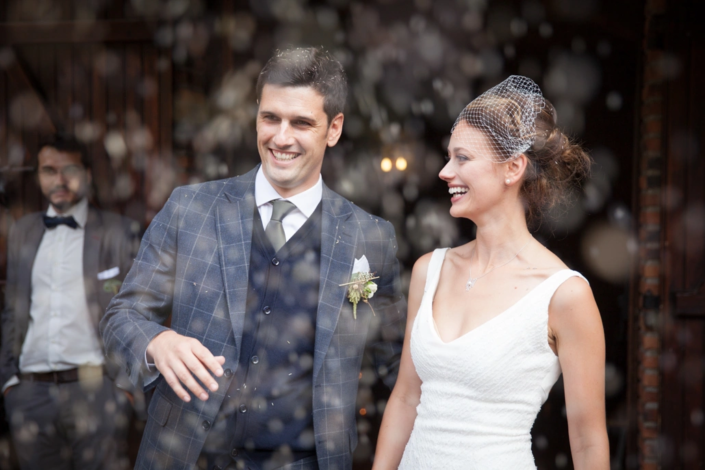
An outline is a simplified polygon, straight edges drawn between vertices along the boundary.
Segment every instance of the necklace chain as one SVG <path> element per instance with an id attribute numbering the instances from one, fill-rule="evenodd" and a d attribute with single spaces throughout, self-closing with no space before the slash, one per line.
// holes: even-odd
<path id="1" fill-rule="evenodd" d="M 466 292 L 470 290 L 475 284 L 478 280 L 484 277 L 497 268 L 500 268 L 508 264 L 518 257 L 518 256 L 531 241 L 531 237 L 527 242 L 510 260 L 503 264 L 499 266 L 494 267 L 488 271 L 481 275 L 473 279 L 471 272 L 471 267 L 469 270 L 470 277 L 466 284 Z M 470 264 L 471 262 L 472 254 L 470 257 Z M 473 255 L 476 250 L 476 248 L 473 252 Z"/>

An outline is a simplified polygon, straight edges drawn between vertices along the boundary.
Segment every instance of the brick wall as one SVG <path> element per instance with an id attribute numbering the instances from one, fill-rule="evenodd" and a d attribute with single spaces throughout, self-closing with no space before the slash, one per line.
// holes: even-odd
<path id="1" fill-rule="evenodd" d="M 638 468 L 645 470 L 655 470 L 660 468 L 658 461 L 658 440 L 660 420 L 660 385 L 659 362 L 661 344 L 660 329 L 662 314 L 659 298 L 661 277 L 661 244 L 662 236 L 661 213 L 661 191 L 663 159 L 663 128 L 662 121 L 664 101 L 664 82 L 661 71 L 663 62 L 663 37 L 660 19 L 666 8 L 666 0 L 647 0 L 645 7 L 645 23 L 642 88 L 640 110 L 640 145 L 638 175 L 638 226 L 639 248 L 637 278 L 638 294 L 636 310 L 638 334 L 637 421 L 637 436 Z"/>

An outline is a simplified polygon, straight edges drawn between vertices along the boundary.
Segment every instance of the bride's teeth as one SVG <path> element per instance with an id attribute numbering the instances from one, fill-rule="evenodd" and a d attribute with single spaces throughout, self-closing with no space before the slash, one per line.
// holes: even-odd
<path id="1" fill-rule="evenodd" d="M 466 193 L 468 191 L 467 188 L 461 187 L 451 187 L 450 189 L 449 187 L 449 192 L 451 195 L 462 194 Z"/>

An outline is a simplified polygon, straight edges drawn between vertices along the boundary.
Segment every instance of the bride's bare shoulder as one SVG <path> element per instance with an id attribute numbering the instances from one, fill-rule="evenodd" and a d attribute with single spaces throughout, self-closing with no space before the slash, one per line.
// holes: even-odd
<path id="1" fill-rule="evenodd" d="M 418 258 L 413 267 L 412 274 L 411 283 L 414 284 L 415 282 L 420 283 L 425 283 L 427 276 L 429 266 L 432 258 L 435 251 L 433 252 L 429 252 Z M 452 255 L 453 250 L 449 249 L 446 253 L 446 259 Z"/>
<path id="2" fill-rule="evenodd" d="M 568 266 L 553 252 L 541 244 L 537 242 L 537 249 L 532 257 L 531 264 L 540 269 L 547 272 L 549 275 L 564 269 L 568 269 Z"/>
<path id="3" fill-rule="evenodd" d="M 410 319 L 413 311 L 414 316 L 416 307 L 412 308 L 412 305 L 416 305 L 420 302 L 426 282 L 429 264 L 433 255 L 433 251 L 420 257 L 415 263 L 413 267 L 409 288 L 409 295 L 408 299 L 410 307 L 409 314 Z"/>
<path id="4" fill-rule="evenodd" d="M 424 279 L 426 278 L 427 270 L 433 255 L 433 252 L 429 252 L 418 258 L 413 267 L 412 274 L 412 278 L 416 277 L 416 278 L 420 277 Z"/>

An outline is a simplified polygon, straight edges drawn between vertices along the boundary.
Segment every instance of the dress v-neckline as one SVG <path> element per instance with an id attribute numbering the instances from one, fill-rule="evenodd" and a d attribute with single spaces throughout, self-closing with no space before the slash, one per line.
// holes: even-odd
<path id="1" fill-rule="evenodd" d="M 475 327 L 454 339 L 450 341 L 446 341 L 442 338 L 433 314 L 434 312 L 433 306 L 437 289 L 440 279 L 441 272 L 448 249 L 443 253 L 443 259 L 436 274 L 437 278 L 432 292 L 430 292 L 431 296 L 429 309 L 432 326 L 437 339 L 444 345 L 450 345 L 468 336 L 478 330 L 493 322 L 515 308 L 552 278 L 563 271 L 569 271 L 569 269 L 562 269 L 548 276 L 513 304 L 501 312 Z"/>

